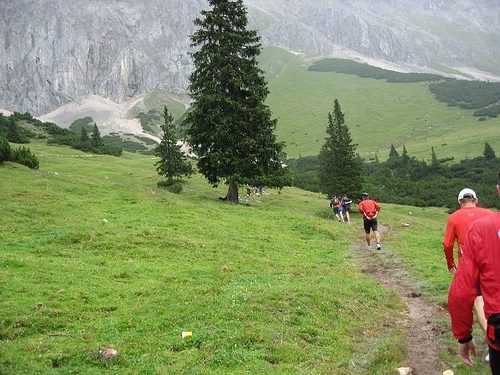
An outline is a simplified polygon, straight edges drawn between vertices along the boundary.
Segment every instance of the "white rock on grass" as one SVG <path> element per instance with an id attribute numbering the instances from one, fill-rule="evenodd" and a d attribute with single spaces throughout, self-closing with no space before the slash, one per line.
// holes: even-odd
<path id="1" fill-rule="evenodd" d="M 413 374 L 413 369 L 409 367 L 402 367 L 397 369 L 399 375 L 409 375 Z"/>

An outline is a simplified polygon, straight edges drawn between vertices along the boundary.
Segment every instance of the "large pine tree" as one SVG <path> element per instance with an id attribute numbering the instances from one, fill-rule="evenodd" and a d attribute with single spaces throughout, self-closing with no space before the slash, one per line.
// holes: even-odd
<path id="1" fill-rule="evenodd" d="M 334 112 L 328 114 L 328 124 L 326 129 L 328 136 L 319 154 L 320 170 L 320 181 L 322 192 L 327 194 L 330 197 L 335 194 L 340 194 L 345 193 L 353 196 L 360 193 L 362 181 L 361 176 L 361 161 L 356 152 L 357 145 L 353 143 L 348 127 L 344 124 L 344 115 L 341 110 L 339 102 L 336 98 L 334 101 Z"/>
<path id="2" fill-rule="evenodd" d="M 194 21 L 198 29 L 191 37 L 192 45 L 197 50 L 192 55 L 195 69 L 190 78 L 190 91 L 193 101 L 191 109 L 185 119 L 188 139 L 193 151 L 198 157 L 197 165 L 200 172 L 216 187 L 223 180 L 228 186 L 227 201 L 238 202 L 238 187 L 242 184 L 280 186 L 284 183 L 284 172 L 279 159 L 284 145 L 277 142 L 274 133 L 277 121 L 271 118 L 271 111 L 264 103 L 269 91 L 262 71 L 259 67 L 256 59 L 262 49 L 256 31 L 247 29 L 247 16 L 243 1 L 209 0 L 210 9 L 201 12 L 201 17 Z"/>
<path id="3" fill-rule="evenodd" d="M 176 131 L 175 126 L 173 122 L 173 118 L 168 111 L 167 106 L 164 106 L 164 111 L 163 115 L 164 119 L 164 124 L 160 126 L 163 133 L 161 141 L 155 150 L 155 154 L 161 159 L 155 163 L 158 174 L 165 176 L 170 184 L 172 183 L 174 178 L 178 179 L 183 176 L 189 176 L 193 172 L 191 164 L 188 162 L 186 157 L 181 150 L 181 147 L 177 143 L 175 135 Z"/>

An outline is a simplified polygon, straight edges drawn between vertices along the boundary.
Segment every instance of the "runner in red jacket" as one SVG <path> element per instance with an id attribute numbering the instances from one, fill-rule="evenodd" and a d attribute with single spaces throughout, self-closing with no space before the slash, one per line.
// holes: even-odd
<path id="1" fill-rule="evenodd" d="M 457 258 L 459 263 L 461 255 L 460 249 L 463 245 L 467 233 L 470 227 L 471 223 L 480 218 L 486 216 L 491 215 L 493 211 L 483 208 L 477 207 L 478 199 L 475 192 L 471 189 L 466 188 L 461 190 L 458 196 L 458 201 L 460 208 L 448 217 L 445 234 L 442 242 L 448 268 L 450 272 L 454 273 L 457 268 L 453 252 L 455 240 L 458 245 L 457 252 Z"/>
<path id="2" fill-rule="evenodd" d="M 443 246 L 448 268 L 451 273 L 455 273 L 457 269 L 454 258 L 453 251 L 455 240 L 458 244 L 457 253 L 457 264 L 460 264 L 461 250 L 465 241 L 466 236 L 472 223 L 478 219 L 493 214 L 492 211 L 483 208 L 477 207 L 478 199 L 476 194 L 472 189 L 464 188 L 459 193 L 457 198 L 460 208 L 448 217 L 446 229 L 443 241 Z M 484 312 L 484 304 L 479 287 L 474 305 L 478 322 L 485 333 L 487 324 Z"/>
<path id="3" fill-rule="evenodd" d="M 481 289 L 484 300 L 484 309 L 485 315 L 488 320 L 487 339 L 489 345 L 490 363 L 493 374 L 500 374 L 500 212 L 478 220 L 473 223 L 463 246 L 460 266 L 456 272 L 450 288 L 448 299 L 448 307 L 451 318 L 452 330 L 459 343 L 459 352 L 462 359 L 467 365 L 472 366 L 473 362 L 471 355 L 476 353 L 475 343 L 472 337 L 473 314 L 472 312 L 474 301 L 477 295 L 477 285 L 480 284 Z"/>

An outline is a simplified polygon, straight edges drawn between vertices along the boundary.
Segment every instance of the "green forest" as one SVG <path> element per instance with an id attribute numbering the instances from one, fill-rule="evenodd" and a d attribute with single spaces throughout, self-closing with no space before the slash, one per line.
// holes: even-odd
<path id="1" fill-rule="evenodd" d="M 434 150 L 430 149 L 431 163 L 419 160 L 409 155 L 404 146 L 399 151 L 392 145 L 388 160 L 380 162 L 377 158 L 368 162 L 363 162 L 363 191 L 368 191 L 378 201 L 423 207 L 433 206 L 457 209 L 457 194 L 463 187 L 469 187 L 475 190 L 478 195 L 480 206 L 500 209 L 500 203 L 496 197 L 496 192 L 495 188 L 499 172 L 500 160 L 490 145 L 486 142 L 483 155 L 453 163 L 448 158 L 440 159 Z M 321 192 L 319 176 L 319 158 L 315 156 L 290 159 L 286 162 L 291 172 L 294 186 L 307 190 L 317 192 Z M 338 193 L 360 194 L 358 192 L 347 192 L 339 191 Z"/>

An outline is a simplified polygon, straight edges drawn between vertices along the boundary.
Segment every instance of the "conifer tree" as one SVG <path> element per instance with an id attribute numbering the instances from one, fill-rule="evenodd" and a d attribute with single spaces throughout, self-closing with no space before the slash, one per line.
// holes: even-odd
<path id="1" fill-rule="evenodd" d="M 164 110 L 163 115 L 164 119 L 164 123 L 161 127 L 162 132 L 163 132 L 161 141 L 154 152 L 160 159 L 155 163 L 158 174 L 165 176 L 170 184 L 172 183 L 174 178 L 178 179 L 183 176 L 188 176 L 192 174 L 193 170 L 191 165 L 181 150 L 181 147 L 177 143 L 175 136 L 176 130 L 173 122 L 173 118 L 168 111 L 167 106 L 164 106 Z"/>
<path id="2" fill-rule="evenodd" d="M 440 165 L 439 159 L 438 159 L 434 149 L 435 148 L 431 147 L 431 166 L 433 169 L 437 169 Z"/>
<path id="3" fill-rule="evenodd" d="M 97 148 L 102 147 L 104 144 L 97 126 L 94 122 L 94 127 L 92 132 L 91 135 L 91 143 L 92 147 Z"/>
<path id="4" fill-rule="evenodd" d="M 401 157 L 397 151 L 393 144 L 391 144 L 390 150 L 387 162 L 388 167 L 393 169 L 398 167 L 401 163 Z"/>
<path id="5" fill-rule="evenodd" d="M 232 202 L 238 202 L 238 187 L 242 184 L 280 186 L 284 184 L 286 175 L 281 163 L 283 144 L 277 142 L 274 132 L 277 120 L 271 119 L 270 109 L 264 103 L 268 94 L 268 90 L 263 71 L 258 67 L 257 59 L 261 49 L 256 31 L 247 29 L 247 14 L 242 0 L 208 0 L 210 9 L 201 12 L 201 17 L 195 20 L 197 31 L 191 36 L 192 46 L 198 48 L 192 55 L 195 69 L 190 78 L 190 93 L 193 100 L 192 106 L 184 121 L 190 146 L 198 158 L 197 165 L 200 172 L 216 187 L 223 180 L 228 186 L 228 192 L 225 199 Z"/>
<path id="6" fill-rule="evenodd" d="M 90 144 L 90 139 L 88 135 L 87 131 L 84 126 L 83 128 L 82 126 L 80 136 L 80 141 L 82 145 L 86 145 Z"/>
<path id="7" fill-rule="evenodd" d="M 401 157 L 401 164 L 404 166 L 408 166 L 410 163 L 410 158 L 408 153 L 405 147 L 405 145 L 403 145 L 403 149 Z"/>
<path id="8" fill-rule="evenodd" d="M 486 160 L 492 160 L 496 158 L 496 156 L 495 152 L 492 147 L 487 143 L 489 142 L 485 142 L 484 150 L 483 154 Z"/>
<path id="9" fill-rule="evenodd" d="M 344 115 L 341 110 L 339 102 L 336 98 L 334 101 L 334 112 L 328 114 L 328 123 L 326 131 L 328 135 L 319 155 L 319 173 L 322 192 L 327 194 L 330 197 L 335 194 L 347 193 L 354 196 L 360 192 L 362 180 L 361 177 L 361 161 L 356 152 L 357 145 L 353 144 L 349 129 L 344 122 Z"/>

